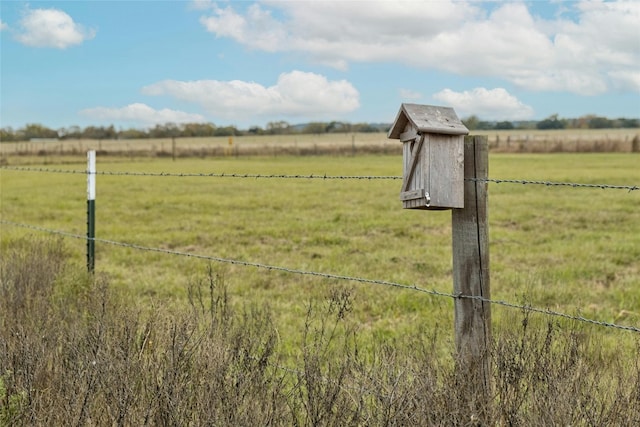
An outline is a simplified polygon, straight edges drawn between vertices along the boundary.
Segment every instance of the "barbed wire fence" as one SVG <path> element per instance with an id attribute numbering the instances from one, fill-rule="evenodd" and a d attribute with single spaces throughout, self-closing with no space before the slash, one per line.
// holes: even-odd
<path id="1" fill-rule="evenodd" d="M 572 315 L 548 309 L 513 303 L 501 300 L 494 300 L 481 297 L 450 293 L 421 287 L 414 284 L 404 284 L 396 282 L 358 277 L 297 269 L 285 267 L 212 256 L 152 247 L 100 238 L 92 238 L 95 242 L 138 250 L 192 258 L 247 267 L 251 267 L 273 271 L 279 271 L 293 274 L 313 276 L 328 279 L 333 279 L 385 286 L 424 293 L 429 295 L 454 299 L 472 299 L 500 306 L 562 318 L 612 328 L 640 333 L 640 328 L 586 318 L 582 316 Z M 58 230 L 54 230 L 27 224 L 19 223 L 6 220 L 0 220 L 1 224 L 24 228 L 46 233 L 82 240 L 88 240 L 87 236 Z"/>
<path id="2" fill-rule="evenodd" d="M 34 225 L 0 219 L 0 224 L 71 238 L 95 242 L 137 250 L 191 258 L 280 272 L 375 285 L 417 292 L 437 297 L 475 300 L 490 304 L 599 326 L 636 333 L 640 333 L 640 328 L 634 326 L 624 325 L 589 318 L 526 304 L 520 304 L 476 296 L 457 294 L 429 289 L 412 284 L 298 269 L 220 257 L 146 246 L 138 244 L 99 238 L 90 238 L 85 235 L 50 229 Z M 363 180 L 402 180 L 400 176 L 319 175 L 282 174 L 220 173 L 179 173 L 157 172 L 115 171 L 96 171 L 95 175 L 135 177 L 143 176 L 152 177 L 171 177 L 175 178 L 188 177 L 272 179 Z M 470 181 L 500 184 L 512 184 L 593 189 L 612 190 L 625 190 L 631 192 L 640 190 L 640 185 L 620 185 L 549 181 L 545 180 L 491 179 L 465 178 Z M 2 165 L 0 169 L 24 172 L 75 174 L 88 175 L 87 170 L 24 167 Z"/>
<path id="3" fill-rule="evenodd" d="M 322 174 L 265 174 L 212 172 L 208 173 L 182 173 L 160 172 L 114 171 L 96 171 L 94 175 L 111 176 L 126 176 L 167 177 L 177 177 L 242 178 L 265 179 L 301 179 L 310 180 L 314 179 L 323 180 L 402 180 L 403 176 L 332 175 Z M 561 187 L 624 190 L 630 192 L 640 190 L 640 185 L 622 185 L 600 184 L 568 182 L 560 182 L 544 180 L 504 179 L 464 178 L 468 181 L 500 184 L 504 183 L 528 185 L 536 185 L 550 187 Z M 56 173 L 65 174 L 88 174 L 87 170 L 10 166 L 0 166 L 0 169 L 28 172 Z"/>

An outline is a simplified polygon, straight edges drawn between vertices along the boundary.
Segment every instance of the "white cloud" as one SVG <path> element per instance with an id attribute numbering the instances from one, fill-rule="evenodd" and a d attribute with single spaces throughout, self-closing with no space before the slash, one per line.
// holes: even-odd
<path id="1" fill-rule="evenodd" d="M 575 5 L 580 14 L 578 22 L 559 20 L 555 22 L 554 45 L 555 62 L 565 73 L 559 81 L 561 85 L 572 85 L 574 75 L 581 84 L 576 91 L 580 93 L 593 94 L 603 93 L 610 87 L 620 90 L 628 90 L 640 93 L 640 87 L 635 79 L 628 77 L 640 70 L 640 31 L 637 26 L 640 21 L 640 2 L 629 1 L 604 2 L 600 1 L 582 1 Z"/>
<path id="2" fill-rule="evenodd" d="M 3 31 L 8 29 L 9 28 L 7 24 L 0 19 L 0 31 Z"/>
<path id="3" fill-rule="evenodd" d="M 250 48 L 272 52 L 287 51 L 309 56 L 314 61 L 345 70 L 351 62 L 394 62 L 421 68 L 443 70 L 463 75 L 500 77 L 529 90 L 570 92 L 586 95 L 600 94 L 612 89 L 638 90 L 628 76 L 640 68 L 640 57 L 638 23 L 640 19 L 640 2 L 625 0 L 606 2 L 598 0 L 558 4 L 559 12 L 553 19 L 543 19 L 533 15 L 525 2 L 488 3 L 456 0 L 391 2 L 387 1 L 298 2 L 273 0 L 255 4 L 240 12 L 232 2 L 223 7 L 214 7 L 200 20 L 205 29 L 219 37 L 226 37 Z M 562 10 L 568 8 L 573 12 L 565 14 Z"/>
<path id="4" fill-rule="evenodd" d="M 189 7 L 194 10 L 205 10 L 215 8 L 215 3 L 211 0 L 192 0 L 190 3 Z"/>
<path id="5" fill-rule="evenodd" d="M 622 90 L 629 90 L 635 92 L 640 93 L 640 71 L 636 70 L 637 71 L 613 71 L 609 73 L 610 76 L 617 86 L 617 89 Z"/>
<path id="6" fill-rule="evenodd" d="M 488 89 L 484 88 L 476 88 L 470 91 L 458 92 L 449 89 L 445 89 L 433 95 L 434 98 L 454 108 L 459 115 L 464 116 L 475 115 L 485 120 L 521 120 L 533 118 L 534 112 L 531 106 L 526 105 L 520 101 L 503 88 Z"/>
<path id="7" fill-rule="evenodd" d="M 415 55 L 410 49 L 420 41 L 436 35 L 448 27 L 462 23 L 464 18 L 478 12 L 475 7 L 452 0 L 444 0 L 436 2 L 369 2 L 346 1 L 308 2 L 286 2 L 272 1 L 250 6 L 243 15 L 230 6 L 212 9 L 211 14 L 200 18 L 206 30 L 220 37 L 227 37 L 251 48 L 269 51 L 294 51 L 310 55 L 316 61 L 344 70 L 350 61 L 394 60 L 406 54 Z M 271 12 L 270 6 L 284 14 L 284 19 L 276 19 Z"/>
<path id="8" fill-rule="evenodd" d="M 16 39 L 20 42 L 26 45 L 36 47 L 46 47 L 64 49 L 73 45 L 81 44 L 85 40 L 92 39 L 95 35 L 95 30 L 91 29 L 85 29 L 82 25 L 75 23 L 71 17 L 66 13 L 57 9 L 26 9 L 22 18 L 19 22 L 19 28 L 16 34 Z"/>
<path id="9" fill-rule="evenodd" d="M 204 122 L 205 118 L 199 114 L 193 114 L 175 110 L 167 109 L 157 110 L 142 103 L 134 103 L 121 108 L 114 108 L 100 107 L 84 109 L 79 113 L 92 119 L 106 121 L 126 121 L 147 126 L 156 124 L 173 123 Z"/>
<path id="10" fill-rule="evenodd" d="M 251 47 L 271 52 L 281 50 L 281 43 L 286 40 L 286 36 L 282 27 L 277 21 L 272 18 L 270 12 L 266 11 L 256 4 L 248 8 L 246 17 L 236 13 L 230 6 L 223 8 L 213 7 L 214 14 L 208 17 L 202 16 L 200 21 L 208 31 L 216 34 L 220 37 L 228 37 Z"/>
<path id="11" fill-rule="evenodd" d="M 213 116 L 242 121 L 255 116 L 279 116 L 317 118 L 333 117 L 338 114 L 353 111 L 359 107 L 359 93 L 347 80 L 330 81 L 324 76 L 310 72 L 294 71 L 280 75 L 275 85 L 267 87 L 257 83 L 236 80 L 230 81 L 207 80 L 189 81 L 164 80 L 145 87 L 141 91 L 147 95 L 168 95 L 178 99 L 200 105 Z"/>

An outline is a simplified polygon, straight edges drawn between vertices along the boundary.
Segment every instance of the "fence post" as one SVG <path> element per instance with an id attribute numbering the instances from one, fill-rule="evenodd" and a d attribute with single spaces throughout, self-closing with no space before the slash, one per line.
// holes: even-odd
<path id="1" fill-rule="evenodd" d="M 454 300 L 455 339 L 458 358 L 457 363 L 462 377 L 473 390 L 471 397 L 475 402 L 470 402 L 479 410 L 487 404 L 491 394 L 490 346 L 491 332 L 490 303 L 477 298 L 490 299 L 489 266 L 489 252 L 487 208 L 488 146 L 487 136 L 467 136 L 464 140 L 464 209 L 452 209 L 453 257 L 453 270 L 454 294 L 460 296 Z"/>
<path id="2" fill-rule="evenodd" d="M 490 404 L 491 393 L 490 348 L 491 323 L 490 312 L 488 233 L 487 212 L 488 136 L 467 136 L 468 130 L 459 119 L 452 108 L 446 107 L 412 104 L 402 104 L 398 114 L 388 133 L 388 138 L 400 140 L 403 144 L 403 182 L 400 195 L 404 208 L 434 210 L 452 209 L 452 217 L 454 305 L 457 377 L 470 393 L 463 393 L 469 400 L 463 403 L 474 411 L 474 416 L 483 417 Z"/>
<path id="3" fill-rule="evenodd" d="M 94 273 L 95 263 L 95 217 L 96 175 L 96 153 L 94 149 L 87 152 L 88 167 L 87 165 L 87 268 L 90 273 Z"/>

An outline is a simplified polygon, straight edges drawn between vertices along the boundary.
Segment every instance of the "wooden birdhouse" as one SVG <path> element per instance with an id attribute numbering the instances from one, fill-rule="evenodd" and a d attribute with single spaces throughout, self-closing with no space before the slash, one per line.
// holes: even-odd
<path id="1" fill-rule="evenodd" d="M 439 210 L 457 208 L 464 208 L 464 136 L 470 132 L 459 119 L 452 108 L 446 107 L 403 103 L 388 134 L 388 138 L 400 140 L 403 144 L 403 181 L 400 196 L 404 209 L 418 209 Z"/>

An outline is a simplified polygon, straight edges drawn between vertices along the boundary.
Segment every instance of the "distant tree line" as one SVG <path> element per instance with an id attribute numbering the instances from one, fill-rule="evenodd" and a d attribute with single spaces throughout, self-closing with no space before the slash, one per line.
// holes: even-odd
<path id="1" fill-rule="evenodd" d="M 21 128 L 15 129 L 8 127 L 0 128 L 0 141 L 28 141 L 34 139 L 85 139 L 106 140 L 184 137 L 217 137 L 255 135 L 311 134 L 370 132 L 387 132 L 391 123 L 352 123 L 336 121 L 326 122 L 314 122 L 292 125 L 285 121 L 268 122 L 266 127 L 253 126 L 243 131 L 234 126 L 217 126 L 212 123 L 192 123 L 180 124 L 170 123 L 160 124 L 148 129 L 131 128 L 127 129 L 117 129 L 113 126 L 89 126 L 85 127 L 73 126 L 57 129 L 51 129 L 41 124 L 28 124 Z M 592 129 L 615 128 L 640 128 L 640 119 L 623 118 L 613 119 L 592 115 L 571 119 L 560 118 L 555 114 L 541 121 L 482 121 L 475 115 L 462 120 L 469 130 L 551 129 Z"/>
<path id="2" fill-rule="evenodd" d="M 630 119 L 626 118 L 610 119 L 605 117 L 593 115 L 589 115 L 571 119 L 559 118 L 558 114 L 554 114 L 540 121 L 482 121 L 476 116 L 471 116 L 462 120 L 466 127 L 470 130 L 496 130 L 529 129 L 549 130 L 558 129 L 585 129 L 630 128 L 640 128 L 640 119 Z"/>
<path id="3" fill-rule="evenodd" d="M 127 129 L 116 129 L 113 125 L 107 126 L 88 126 L 84 128 L 73 126 L 57 129 L 51 129 L 41 124 L 28 124 L 22 128 L 15 129 L 8 127 L 0 128 L 0 141 L 28 141 L 34 139 L 88 139 L 105 140 L 183 137 L 218 137 L 252 135 L 308 134 L 342 133 L 365 132 L 380 132 L 385 131 L 389 128 L 389 124 L 352 123 L 334 121 L 328 122 L 314 122 L 298 125 L 292 125 L 285 121 L 268 122 L 265 128 L 253 126 L 245 130 L 241 130 L 234 126 L 217 126 L 212 123 L 192 123 L 180 124 L 170 123 L 160 124 L 148 129 L 131 128 Z"/>

